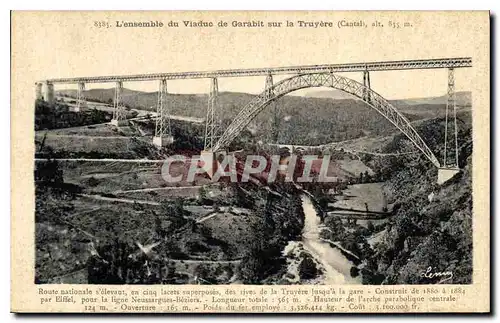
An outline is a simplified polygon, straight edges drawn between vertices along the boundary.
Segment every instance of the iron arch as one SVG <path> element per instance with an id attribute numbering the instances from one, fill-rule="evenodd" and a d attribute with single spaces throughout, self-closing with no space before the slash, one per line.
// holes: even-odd
<path id="1" fill-rule="evenodd" d="M 380 95 L 374 91 L 360 83 L 351 79 L 331 73 L 312 73 L 310 74 L 302 74 L 290 77 L 277 83 L 257 96 L 241 110 L 213 147 L 208 150 L 213 151 L 217 151 L 229 145 L 240 132 L 245 129 L 252 120 L 267 106 L 273 101 L 287 94 L 301 89 L 315 87 L 330 87 L 350 94 L 360 99 L 387 119 L 407 137 L 435 166 L 439 168 L 440 164 L 434 154 L 405 117 L 389 102 Z"/>

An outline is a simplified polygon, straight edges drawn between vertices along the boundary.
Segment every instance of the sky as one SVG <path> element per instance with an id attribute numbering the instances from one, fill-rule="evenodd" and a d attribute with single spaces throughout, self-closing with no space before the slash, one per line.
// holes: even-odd
<path id="1" fill-rule="evenodd" d="M 32 58 L 32 64 L 20 67 L 27 69 L 26 74 L 35 77 L 32 82 L 49 78 L 211 70 L 220 69 L 274 67 L 281 66 L 431 58 L 472 56 L 477 50 L 474 40 L 479 32 L 471 19 L 470 24 L 462 19 L 430 13 L 426 15 L 404 15 L 387 12 L 372 13 L 366 12 L 283 12 L 279 13 L 257 12 L 216 12 L 212 13 L 152 12 L 133 13 L 117 12 L 70 12 L 58 15 L 49 12 L 33 14 L 27 13 L 14 19 L 30 19 L 35 21 L 27 26 L 19 24 L 13 30 L 23 42 L 17 47 L 25 51 L 25 56 Z M 446 69 L 424 70 L 371 72 L 371 87 L 387 99 L 396 99 L 438 96 L 446 93 L 447 73 Z M 413 27 L 404 29 L 352 28 L 231 28 L 192 28 L 182 27 L 182 20 L 219 22 L 246 21 L 260 20 L 265 22 L 276 21 L 358 21 L 362 19 L 368 25 L 378 20 L 387 25 L 391 20 L 410 21 Z M 264 89 L 265 77 L 245 78 L 219 78 L 219 91 L 245 92 L 255 94 L 260 93 Z M 170 93 L 208 93 L 211 80 L 169 80 L 168 87 Z M 160 21 L 167 25 L 169 21 L 181 21 L 181 28 L 121 28 L 113 27 L 116 21 Z M 456 69 L 456 91 L 469 91 L 472 78 L 471 69 Z M 159 82 L 136 82 L 123 84 L 126 88 L 144 91 L 157 91 Z M 110 23 L 110 28 L 96 28 L 93 21 L 105 21 Z M 362 82 L 362 73 L 347 73 L 343 75 Z M 114 84 L 89 84 L 86 89 L 110 87 Z M 276 82 L 287 76 L 275 76 Z M 55 90 L 68 87 L 60 85 Z"/>

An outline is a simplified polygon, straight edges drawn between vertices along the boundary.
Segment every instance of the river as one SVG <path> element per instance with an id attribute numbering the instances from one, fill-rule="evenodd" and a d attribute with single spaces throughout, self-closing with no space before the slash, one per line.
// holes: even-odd
<path id="1" fill-rule="evenodd" d="M 321 240 L 319 235 L 323 226 L 310 198 L 305 193 L 302 197 L 302 203 L 305 216 L 305 221 L 302 236 L 303 245 L 305 250 L 308 251 L 323 268 L 324 273 L 322 283 L 327 285 L 334 284 L 361 284 L 361 277 L 352 278 L 350 274 L 350 268 L 355 265 L 343 255 L 339 249 L 330 246 L 330 244 Z"/>

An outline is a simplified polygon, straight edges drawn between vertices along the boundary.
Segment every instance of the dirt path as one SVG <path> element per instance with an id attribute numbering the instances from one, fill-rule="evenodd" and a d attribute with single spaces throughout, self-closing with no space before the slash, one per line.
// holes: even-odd
<path id="1" fill-rule="evenodd" d="M 130 193 L 147 192 L 155 191 L 170 190 L 191 189 L 195 189 L 197 190 L 202 187 L 204 187 L 202 185 L 198 185 L 196 186 L 186 186 L 174 187 L 176 186 L 168 187 L 162 187 L 146 188 L 142 189 L 126 190 L 125 191 L 119 190 L 112 193 L 116 194 Z"/>
<path id="2" fill-rule="evenodd" d="M 201 223 L 206 221 L 220 214 L 219 212 L 215 212 L 214 210 L 214 212 L 201 218 L 196 220 L 196 223 Z"/>
<path id="3" fill-rule="evenodd" d="M 89 194 L 80 194 L 80 196 L 87 198 L 98 200 L 113 202 L 117 202 L 133 204 L 143 204 L 147 205 L 160 206 L 160 203 L 151 201 L 143 200 L 138 200 L 122 198 L 117 198 L 107 197 L 99 195 Z"/>
<path id="4" fill-rule="evenodd" d="M 64 161 L 73 161 L 94 162 L 102 162 L 106 163 L 113 162 L 136 163 L 161 163 L 165 162 L 165 160 L 161 160 L 141 159 L 120 159 L 104 158 L 100 159 L 84 158 L 54 158 L 49 160 Z M 50 159 L 44 158 L 35 158 L 35 161 L 46 161 Z"/>
<path id="5" fill-rule="evenodd" d="M 94 139 L 125 139 L 130 140 L 135 137 L 125 136 L 103 136 L 83 135 L 79 135 L 61 134 L 57 134 L 47 133 L 47 138 L 59 137 L 64 138 L 70 138 L 77 139 L 75 138 Z M 42 137 L 41 133 L 39 136 Z M 67 129 L 69 128 L 65 128 L 63 129 Z"/>

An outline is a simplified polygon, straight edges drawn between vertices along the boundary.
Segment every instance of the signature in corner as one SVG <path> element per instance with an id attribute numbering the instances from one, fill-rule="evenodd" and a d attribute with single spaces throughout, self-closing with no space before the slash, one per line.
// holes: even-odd
<path id="1" fill-rule="evenodd" d="M 431 279 L 436 278 L 443 278 L 437 283 L 439 284 L 447 281 L 452 279 L 453 277 L 453 273 L 452 271 L 438 272 L 433 272 L 433 267 L 429 266 L 426 271 L 421 273 L 419 277 Z"/>

